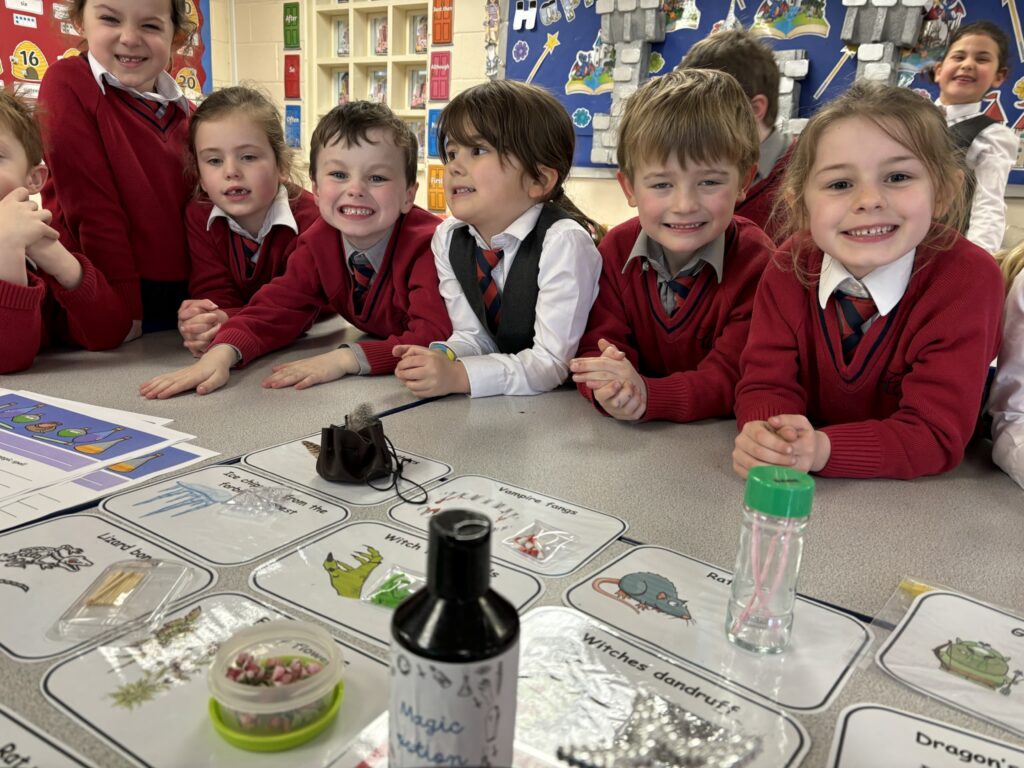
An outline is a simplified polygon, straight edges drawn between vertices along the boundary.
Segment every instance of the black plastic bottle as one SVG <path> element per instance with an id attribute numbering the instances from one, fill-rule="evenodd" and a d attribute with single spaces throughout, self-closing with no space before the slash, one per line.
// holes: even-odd
<path id="1" fill-rule="evenodd" d="M 515 608 L 489 587 L 491 521 L 480 513 L 450 509 L 433 517 L 430 522 L 426 587 L 404 601 L 395 610 L 392 621 L 389 763 L 390 768 L 422 768 L 426 766 L 508 766 L 512 764 L 518 665 L 519 618 Z"/>

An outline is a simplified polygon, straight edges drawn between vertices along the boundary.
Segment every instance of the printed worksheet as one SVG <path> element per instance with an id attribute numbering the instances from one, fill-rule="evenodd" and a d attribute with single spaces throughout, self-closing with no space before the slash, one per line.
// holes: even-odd
<path id="1" fill-rule="evenodd" d="M 215 565 L 237 565 L 253 561 L 264 555 L 348 518 L 349 510 L 234 464 L 204 467 L 166 481 L 113 496 L 104 500 L 101 505 L 103 509 Z"/>
<path id="2" fill-rule="evenodd" d="M 253 572 L 250 582 L 254 589 L 315 615 L 381 646 L 389 646 L 392 609 L 403 599 L 423 586 L 426 574 L 427 539 L 417 534 L 376 522 L 356 522 L 347 524 L 259 567 Z M 539 598 L 544 589 L 535 576 L 493 562 L 490 585 L 521 612 Z"/>
<path id="3" fill-rule="evenodd" d="M 21 768 L 92 768 L 93 764 L 74 752 L 68 747 L 39 729 L 4 706 L 0 705 L 0 765 Z"/>
<path id="4" fill-rule="evenodd" d="M 565 592 L 566 603 L 666 654 L 792 711 L 815 712 L 827 708 L 854 671 L 857 660 L 872 638 L 868 628 L 847 614 L 798 597 L 796 601 L 791 642 L 782 654 L 760 655 L 736 647 L 727 640 L 725 629 L 726 613 L 731 591 L 732 572 L 661 547 L 638 546 Z"/>
<path id="5" fill-rule="evenodd" d="M 0 530 L 5 530 L 61 511 L 88 504 L 116 492 L 147 482 L 160 475 L 179 470 L 190 465 L 217 455 L 216 452 L 188 444 L 179 444 L 132 459 L 123 460 L 79 478 L 47 487 L 35 493 L 22 496 L 12 501 L 0 502 Z"/>
<path id="6" fill-rule="evenodd" d="M 397 481 L 397 490 L 387 477 L 364 483 L 341 483 L 329 482 L 316 473 L 316 464 L 320 448 L 321 434 L 317 433 L 307 437 L 254 452 L 242 457 L 242 464 L 258 472 L 281 480 L 344 505 L 355 506 L 370 506 L 386 502 L 401 494 L 408 498 L 422 497 L 422 487 L 451 473 L 451 466 L 438 461 L 397 449 L 402 475 Z"/>
<path id="7" fill-rule="evenodd" d="M 917 598 L 877 654 L 878 665 L 902 683 L 958 709 L 1024 736 L 1024 650 L 1024 619 L 970 597 L 950 592 L 925 592 Z"/>
<path id="8" fill-rule="evenodd" d="M 0 623 L 0 649 L 16 660 L 29 661 L 51 658 L 90 641 L 63 639 L 53 634 L 54 625 L 69 607 L 89 588 L 109 564 L 126 560 L 168 560 L 189 565 L 190 578 L 180 598 L 184 599 L 211 586 L 217 580 L 214 572 L 123 527 L 92 514 L 74 514 L 55 518 L 0 534 L 0 614 L 5 618 Z"/>
<path id="9" fill-rule="evenodd" d="M 482 476 L 470 475 L 455 477 L 430 489 L 426 503 L 414 504 L 403 502 L 392 507 L 388 514 L 393 520 L 426 532 L 431 518 L 441 511 L 454 508 L 476 511 L 488 517 L 492 523 L 492 557 L 512 565 L 549 577 L 565 575 L 577 569 L 625 532 L 627 525 L 620 518 L 531 490 Z"/>
<path id="10" fill-rule="evenodd" d="M 141 459 L 174 444 L 190 440 L 193 436 L 140 420 L 110 421 L 96 415 L 85 405 L 72 409 L 55 404 L 45 397 L 30 397 L 7 390 L 0 390 L 0 501 L 8 502 L 58 483 L 76 479 L 106 467 Z"/>
<path id="11" fill-rule="evenodd" d="M 208 716 L 209 694 L 206 673 L 221 643 L 242 628 L 273 619 L 293 618 L 248 596 L 235 593 L 215 593 L 186 605 L 171 615 L 159 629 L 131 645 L 103 645 L 77 654 L 50 668 L 42 682 L 43 694 L 56 706 L 136 764 L 144 766 L 217 766 L 221 768 L 278 768 L 283 765 L 326 767 L 362 729 L 387 707 L 388 685 L 387 668 L 383 663 L 351 645 L 339 641 L 345 661 L 343 698 L 337 717 L 325 731 L 308 742 L 285 752 L 259 753 L 230 746 L 215 730 Z"/>
<path id="12" fill-rule="evenodd" d="M 926 766 L 930 768 L 959 768 L 965 765 L 998 766 L 1004 768 L 1024 766 L 1024 750 L 1016 746 L 919 715 L 875 704 L 853 704 L 842 711 L 837 724 L 828 765 L 832 768 L 904 768 L 908 766 Z"/>

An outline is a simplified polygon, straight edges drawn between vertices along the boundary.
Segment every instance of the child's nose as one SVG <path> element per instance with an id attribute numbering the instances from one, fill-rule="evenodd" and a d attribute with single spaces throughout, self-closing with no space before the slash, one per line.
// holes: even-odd
<path id="1" fill-rule="evenodd" d="M 858 210 L 873 210 L 883 207 L 885 203 L 885 199 L 881 189 L 878 185 L 872 184 L 862 184 L 859 188 L 859 193 L 856 200 Z"/>
<path id="2" fill-rule="evenodd" d="M 138 30 L 133 26 L 129 24 L 126 24 L 122 26 L 120 37 L 122 45 L 133 45 L 138 44 L 141 38 Z"/>
<path id="3" fill-rule="evenodd" d="M 677 211 L 686 212 L 690 212 L 696 210 L 699 206 L 697 194 L 695 191 L 681 188 L 680 187 L 673 199 L 673 206 Z"/>

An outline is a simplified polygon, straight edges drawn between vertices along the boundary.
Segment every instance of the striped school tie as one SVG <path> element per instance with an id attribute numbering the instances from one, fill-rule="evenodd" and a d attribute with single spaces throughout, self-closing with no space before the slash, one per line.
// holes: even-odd
<path id="1" fill-rule="evenodd" d="M 871 320 L 877 313 L 877 308 L 873 299 L 860 297 L 847 294 L 838 289 L 835 293 L 838 312 L 839 327 L 841 336 L 844 361 L 849 363 Z"/>
<path id="2" fill-rule="evenodd" d="M 352 269 L 353 281 L 353 304 L 356 312 L 361 312 L 365 298 L 375 275 L 375 271 L 363 252 L 353 252 L 350 257 L 349 262 Z"/>
<path id="3" fill-rule="evenodd" d="M 492 277 L 492 271 L 498 264 L 503 256 L 503 251 L 499 249 L 495 250 L 477 248 L 476 273 L 482 296 L 486 315 L 489 327 L 492 331 L 497 328 L 500 322 L 501 310 L 501 297 L 497 287 Z"/>
<path id="4" fill-rule="evenodd" d="M 697 279 L 698 274 L 691 274 L 689 275 L 680 275 L 666 283 L 668 287 L 674 294 L 675 306 L 672 311 L 673 313 L 681 307 L 685 302 L 691 290 Z"/>
<path id="5" fill-rule="evenodd" d="M 255 258 L 260 249 L 260 242 L 233 231 L 230 232 L 233 247 L 241 256 L 245 271 L 246 277 L 251 277 L 255 269 Z"/>

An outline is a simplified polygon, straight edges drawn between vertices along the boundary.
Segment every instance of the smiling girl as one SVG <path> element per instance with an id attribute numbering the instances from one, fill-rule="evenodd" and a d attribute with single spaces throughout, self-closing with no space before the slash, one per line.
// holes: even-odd
<path id="1" fill-rule="evenodd" d="M 49 69 L 38 96 L 46 134 L 45 160 L 51 174 L 41 193 L 62 242 L 70 251 L 83 253 L 103 274 L 134 321 L 129 339 L 143 331 L 174 327 L 178 305 L 186 297 L 189 268 L 182 214 L 193 190 L 183 170 L 191 106 L 167 71 L 173 50 L 192 33 L 184 0 L 75 0 L 70 5 L 70 19 L 84 39 L 85 54 L 60 60 Z"/>
<path id="2" fill-rule="evenodd" d="M 958 465 L 976 425 L 988 368 L 999 347 L 1003 284 L 994 259 L 950 228 L 961 218 L 963 172 L 939 111 L 915 93 L 903 88 L 857 83 L 813 117 L 798 142 L 782 188 L 796 234 L 779 248 L 781 258 L 766 269 L 755 299 L 749 339 L 743 354 L 735 408 L 740 430 L 733 454 L 734 469 L 744 477 L 753 465 L 787 466 L 828 476 L 910 478 L 948 471 Z"/>
<path id="3" fill-rule="evenodd" d="M 291 180 L 292 157 L 285 141 L 282 119 L 276 107 L 258 91 L 244 87 L 230 87 L 212 93 L 191 118 L 189 159 L 203 195 L 189 205 L 185 216 L 191 262 L 190 299 L 183 302 L 178 313 L 178 324 L 186 346 L 197 358 L 208 346 L 224 322 L 239 311 L 263 284 L 284 273 L 287 260 L 295 247 L 298 236 L 319 218 L 315 198 Z"/>

